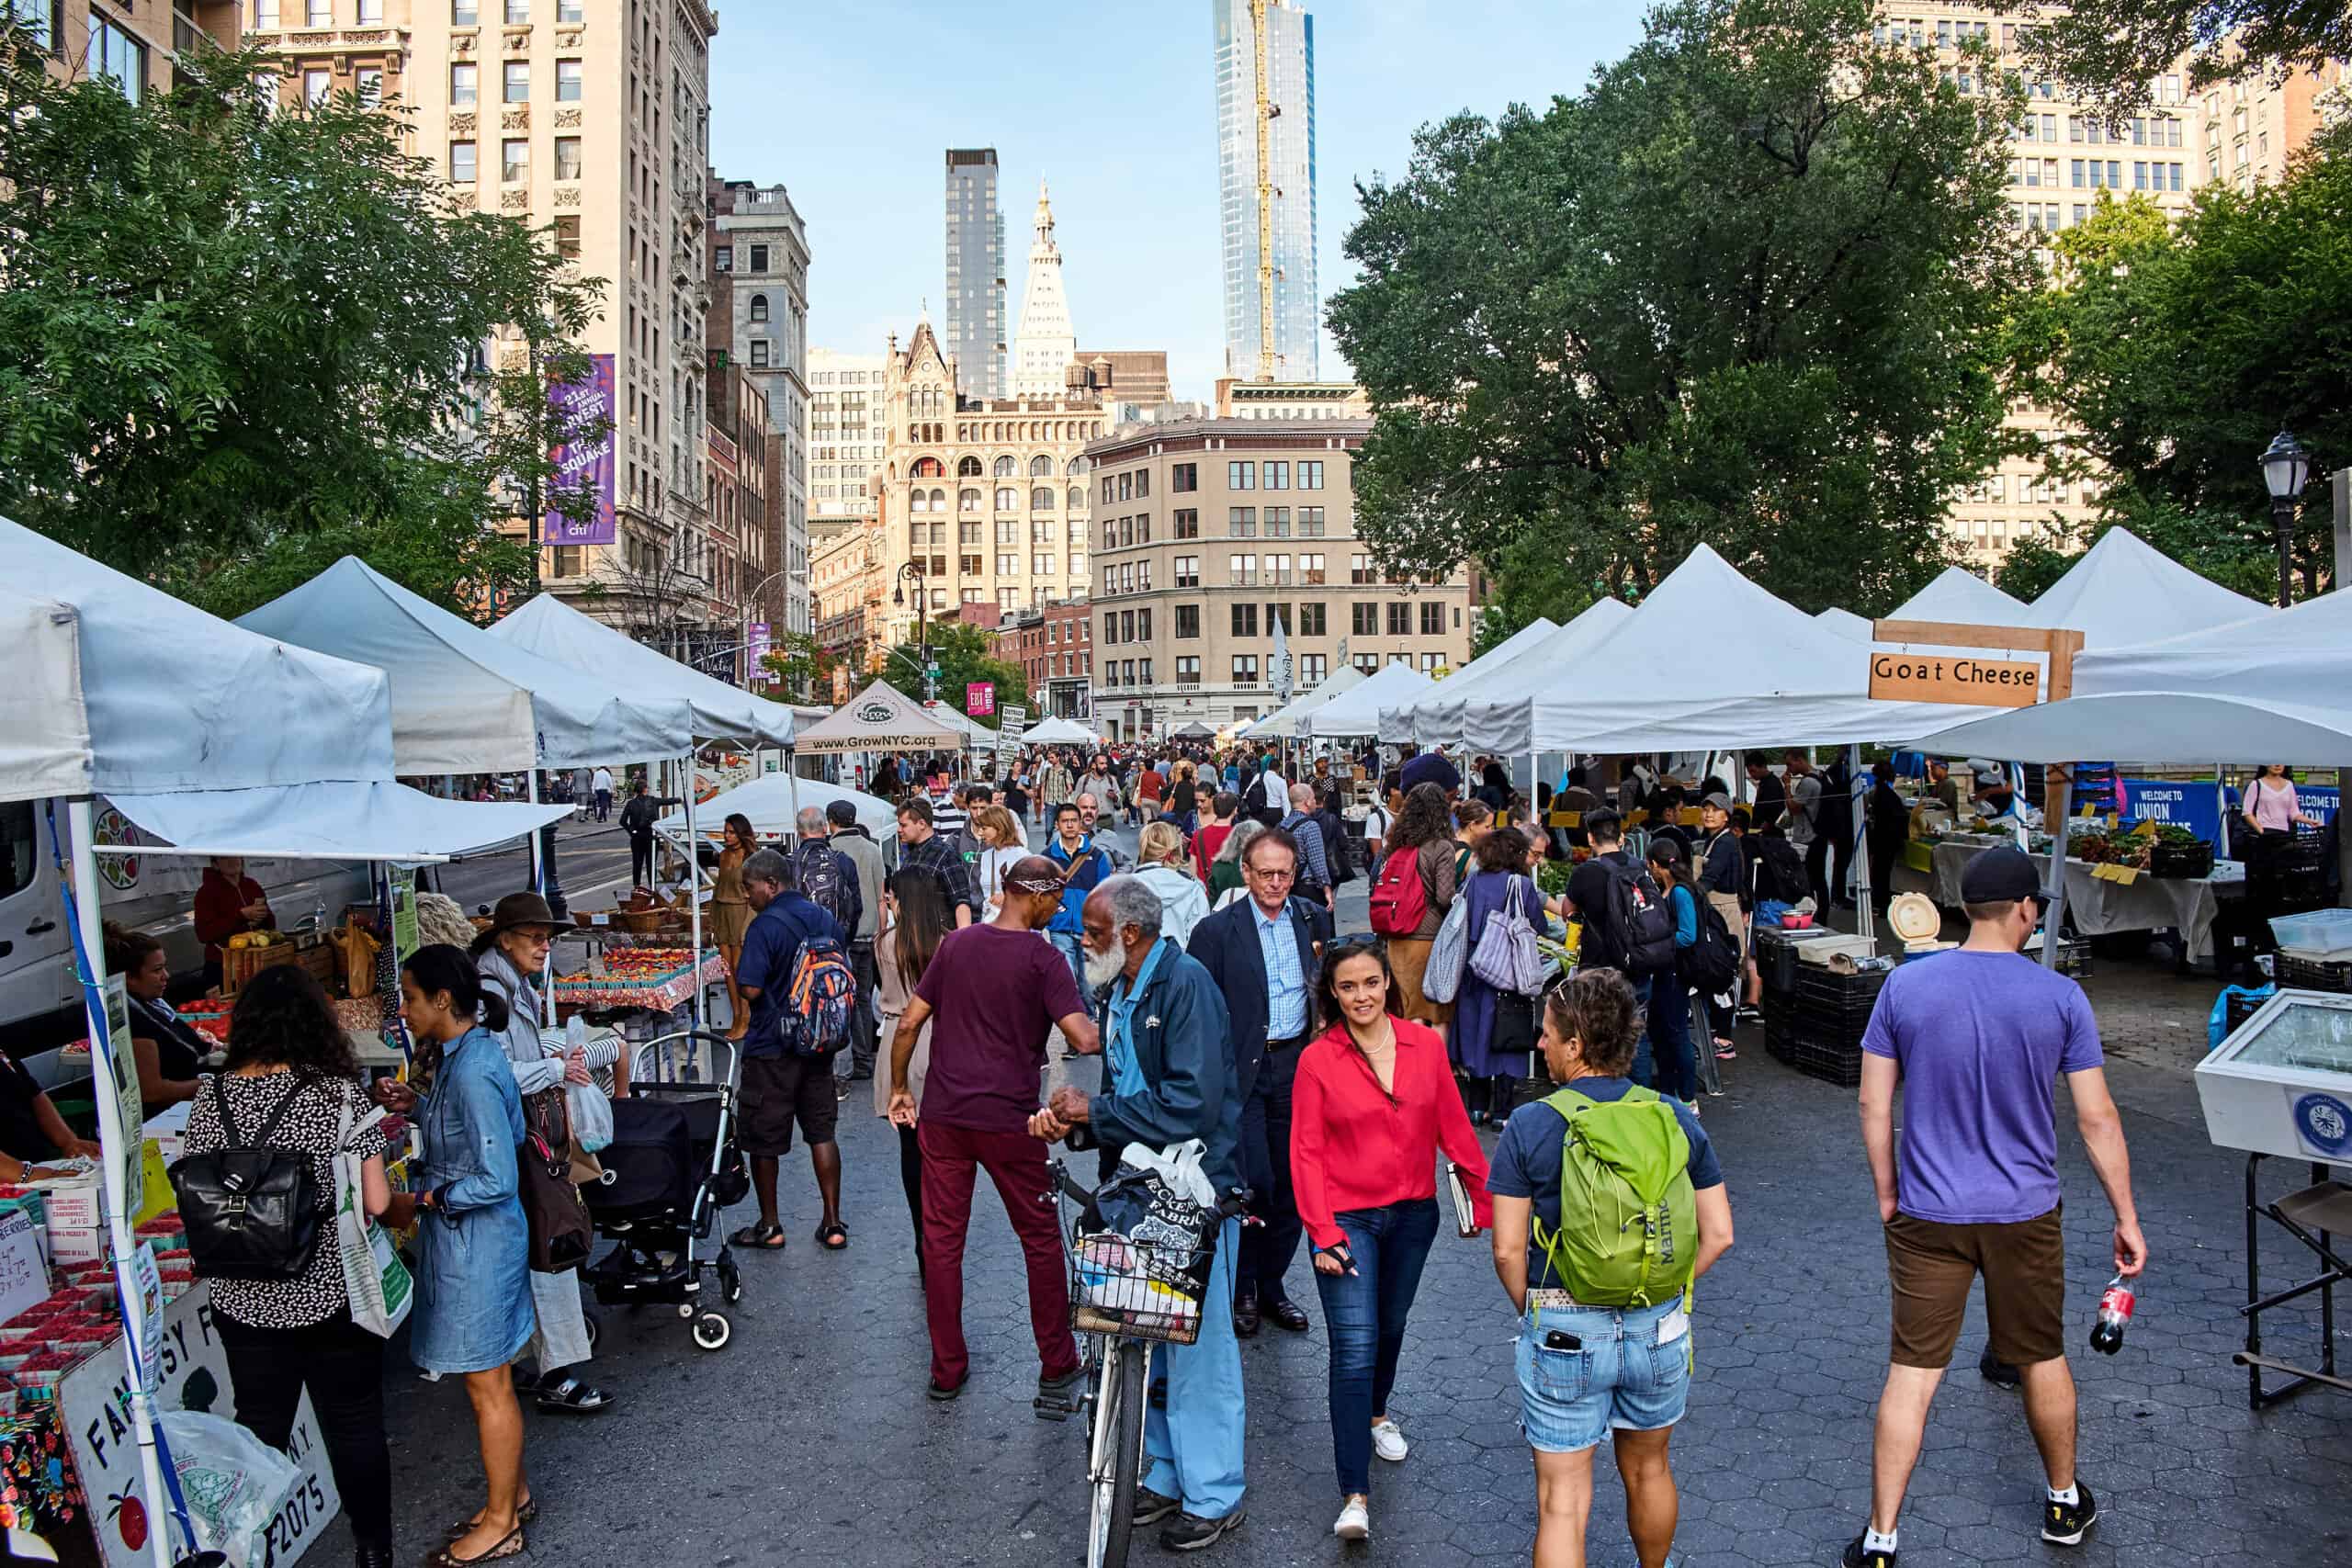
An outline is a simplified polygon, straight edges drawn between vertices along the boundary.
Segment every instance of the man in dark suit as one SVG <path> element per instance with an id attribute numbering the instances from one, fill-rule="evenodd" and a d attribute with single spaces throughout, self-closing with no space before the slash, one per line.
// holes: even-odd
<path id="1" fill-rule="evenodd" d="M 1291 1099 L 1301 1049 L 1316 1032 L 1321 953 L 1333 931 L 1331 914 L 1318 904 L 1290 897 L 1300 861 L 1297 842 L 1279 827 L 1259 834 L 1243 859 L 1249 896 L 1198 923 L 1187 950 L 1209 973 L 1226 999 L 1243 1105 L 1241 1145 L 1243 1180 L 1253 1190 L 1252 1208 L 1263 1223 L 1244 1232 L 1235 1312 L 1236 1333 L 1243 1338 L 1256 1334 L 1261 1316 L 1292 1332 L 1306 1331 L 1309 1318 L 1289 1297 L 1283 1278 L 1298 1249 L 1302 1230 L 1290 1184 Z"/>

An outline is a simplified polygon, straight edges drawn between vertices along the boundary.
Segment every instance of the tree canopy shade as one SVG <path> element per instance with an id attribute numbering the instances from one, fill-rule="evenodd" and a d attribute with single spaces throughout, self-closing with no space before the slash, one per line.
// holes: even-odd
<path id="1" fill-rule="evenodd" d="M 2064 6 L 2013 0 L 2014 8 L 2034 26 L 2026 54 L 2036 66 L 2064 80 L 2076 96 L 2100 103 L 2116 114 L 2125 114 L 2150 102 L 2149 82 L 2188 60 L 2188 87 L 2199 87 L 2248 71 L 2278 77 L 2297 68 L 2317 69 L 2332 59 L 2352 58 L 2352 8 L 2340 0 L 2074 0 Z"/>
<path id="2" fill-rule="evenodd" d="M 454 200 L 432 166 L 400 151 L 401 118 L 345 93 L 314 106 L 264 107 L 254 81 L 275 68 L 260 54 L 198 50 L 178 57 L 172 89 L 131 102 L 107 79 L 52 82 L 21 30 L 0 37 L 0 512 L 112 565 L 232 616 L 276 595 L 350 552 L 433 601 L 486 614 L 496 592 L 529 584 L 534 546 L 496 533 L 497 523 L 548 509 L 583 517 L 590 498 L 557 485 L 550 447 L 603 434 L 552 412 L 548 385 L 585 376 L 586 359 L 569 346 L 594 319 L 603 285 L 579 278 L 540 233 Z"/>
<path id="3" fill-rule="evenodd" d="M 2030 265 L 2004 197 L 2007 133 L 2021 102 L 1977 44 L 1965 55 L 1970 91 L 1939 80 L 1936 56 L 1871 42 L 1870 0 L 1681 0 L 1653 12 L 1645 40 L 1579 95 L 1488 122 L 1467 113 L 1421 130 L 1408 174 L 1360 186 L 1363 215 L 1346 241 L 1363 278 L 1331 302 L 1329 322 L 1375 406 L 1376 423 L 1355 469 L 1360 526 L 1389 566 L 1436 573 L 1475 555 L 1503 577 L 1539 567 L 1560 585 L 1521 608 L 1561 618 L 1598 594 L 1645 590 L 1703 540 L 1767 588 L 1806 607 L 1893 605 L 1943 566 L 1945 498 L 1999 456 L 2002 407 L 1995 331 Z"/>
<path id="4" fill-rule="evenodd" d="M 2229 586 L 2266 601 L 2276 593 L 2275 535 L 2258 457 L 2278 429 L 2291 430 L 2315 458 L 2295 544 L 2303 591 L 2318 592 L 2331 556 L 2324 474 L 2352 461 L 2352 131 L 2338 127 L 2294 163 L 2285 182 L 2244 192 L 2210 186 L 2176 227 L 2142 198 L 2102 199 L 2088 220 L 2053 238 L 2060 266 L 2052 288 L 2023 302 L 2013 325 L 2019 389 L 2075 423 L 2086 475 L 2102 483 L 2103 521 L 2124 521 L 2157 547 Z"/>

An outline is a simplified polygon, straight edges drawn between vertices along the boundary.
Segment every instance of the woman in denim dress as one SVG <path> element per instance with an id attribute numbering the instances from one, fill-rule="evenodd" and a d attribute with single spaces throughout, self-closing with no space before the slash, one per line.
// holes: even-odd
<path id="1" fill-rule="evenodd" d="M 379 1100 L 415 1118 L 423 1146 L 409 1192 L 394 1194 L 386 1221 L 396 1227 L 417 1224 L 414 1306 L 410 1320 L 412 1359 L 428 1373 L 462 1376 L 473 1411 L 489 1488 L 485 1508 L 452 1529 L 452 1540 L 427 1562 L 453 1568 L 514 1556 L 525 1551 L 524 1526 L 534 1515 L 523 1472 L 523 1425 L 509 1368 L 532 1338 L 535 1325 L 526 1216 L 520 1201 L 516 1151 L 526 1130 L 515 1078 L 497 1033 L 507 1022 L 503 1003 L 482 990 L 473 960 L 459 947 L 437 943 L 420 950 L 401 966 L 401 1014 L 420 1045 L 440 1054 L 430 1091 L 421 1101 L 403 1085 L 379 1090 Z"/>

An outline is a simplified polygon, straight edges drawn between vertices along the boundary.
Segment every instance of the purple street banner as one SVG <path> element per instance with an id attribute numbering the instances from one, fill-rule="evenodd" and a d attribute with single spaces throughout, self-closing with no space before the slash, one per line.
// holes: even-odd
<path id="1" fill-rule="evenodd" d="M 550 505 L 543 519 L 543 542 L 551 545 L 610 545 L 616 541 L 616 507 L 615 360 L 612 355 L 594 355 L 590 374 L 579 383 L 551 385 L 548 394 L 552 407 L 569 424 L 605 421 L 605 431 L 597 440 L 560 444 L 552 450 L 555 487 L 574 491 L 585 485 L 594 499 L 591 515 L 573 520 Z"/>
<path id="2" fill-rule="evenodd" d="M 763 662 L 771 651 L 771 624 L 763 622 L 752 622 L 747 624 L 746 652 L 747 685 L 766 683 L 772 679 Z"/>

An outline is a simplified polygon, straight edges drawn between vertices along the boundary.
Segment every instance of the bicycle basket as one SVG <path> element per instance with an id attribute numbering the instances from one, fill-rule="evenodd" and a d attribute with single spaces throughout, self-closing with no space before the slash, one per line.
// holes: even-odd
<path id="1" fill-rule="evenodd" d="M 1107 1204 L 1111 1185 L 1071 1224 L 1067 1264 L 1074 1325 L 1080 1331 L 1189 1345 L 1196 1341 L 1222 1224 L 1220 1216 L 1145 1178 L 1114 1195 L 1132 1201 Z"/>

